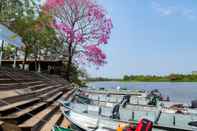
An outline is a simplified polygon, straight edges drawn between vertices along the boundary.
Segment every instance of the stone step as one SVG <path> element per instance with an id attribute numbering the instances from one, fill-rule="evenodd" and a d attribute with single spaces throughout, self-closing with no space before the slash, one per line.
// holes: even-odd
<path id="1" fill-rule="evenodd" d="M 38 113 L 23 123 L 18 126 L 20 128 L 21 128 L 22 131 L 38 131 L 41 126 L 46 123 L 53 113 L 58 109 L 59 105 L 52 105 L 50 106 L 44 110 Z"/>
<path id="2" fill-rule="evenodd" d="M 42 93 L 39 95 L 44 94 L 50 91 L 51 90 L 52 90 L 61 86 L 62 85 L 58 84 L 56 85 L 48 86 L 48 87 L 36 90 L 31 92 L 32 93 L 40 93 L 38 92 Z"/>
<path id="3" fill-rule="evenodd" d="M 52 96 L 58 92 L 59 92 L 65 89 L 63 88 L 65 87 L 59 87 L 55 89 L 50 91 L 45 94 L 41 95 L 40 97 L 44 99 L 45 98 L 47 98 Z"/>
<path id="4" fill-rule="evenodd" d="M 5 78 L 0 78 L 0 83 L 4 84 L 5 83 L 15 83 L 16 81 L 11 80 L 13 79 Z"/>
<path id="5" fill-rule="evenodd" d="M 38 103 L 28 107 L 24 109 L 19 110 L 21 111 L 14 112 L 6 116 L 4 116 L 0 117 L 1 120 L 14 119 L 17 121 L 24 116 L 26 116 L 30 117 L 30 114 L 32 114 L 32 112 L 37 112 L 35 111 L 40 109 L 41 108 L 45 108 L 43 107 L 47 104 L 44 102 L 40 102 L 42 103 Z"/>
<path id="6" fill-rule="evenodd" d="M 54 125 L 56 125 L 61 118 L 62 115 L 61 112 L 56 112 L 48 121 L 48 122 L 44 124 L 44 126 L 39 130 L 42 131 L 51 131 Z"/>
<path id="7" fill-rule="evenodd" d="M 44 81 L 29 81 L 31 82 L 26 82 L 22 83 L 22 84 L 30 86 L 33 85 L 31 86 L 38 84 L 44 83 Z"/>
<path id="8" fill-rule="evenodd" d="M 64 92 L 59 92 L 57 93 L 53 96 L 46 100 L 46 102 L 52 102 L 58 99 L 63 93 Z"/>
<path id="9" fill-rule="evenodd" d="M 4 123 L 3 121 L 0 121 L 0 131 L 3 131 L 3 127 L 2 127 Z"/>
<path id="10" fill-rule="evenodd" d="M 47 94 L 49 92 L 58 88 L 59 88 L 60 84 L 53 86 L 48 86 L 48 87 L 33 91 L 28 90 L 25 94 L 22 94 L 18 95 L 5 98 L 3 100 L 9 103 L 15 103 L 19 101 L 22 101 L 33 98 L 37 98 L 41 97 L 41 95 Z M 0 106 L 5 105 L 4 103 L 0 103 Z"/>
<path id="11" fill-rule="evenodd" d="M 8 112 L 7 113 L 9 112 L 10 114 L 13 110 L 13 112 L 17 110 L 16 108 L 19 107 L 23 106 L 24 107 L 27 105 L 34 103 L 40 100 L 40 98 L 33 98 L 31 99 L 26 100 L 22 101 L 21 101 L 11 104 L 5 105 L 0 107 L 0 114 L 1 116 L 6 115 L 8 115 L 4 113 Z"/>
<path id="12" fill-rule="evenodd" d="M 34 86 L 28 86 L 28 89 L 33 90 L 33 91 L 39 89 L 46 87 L 48 85 L 45 83 L 41 83 L 43 84 L 32 85 Z"/>

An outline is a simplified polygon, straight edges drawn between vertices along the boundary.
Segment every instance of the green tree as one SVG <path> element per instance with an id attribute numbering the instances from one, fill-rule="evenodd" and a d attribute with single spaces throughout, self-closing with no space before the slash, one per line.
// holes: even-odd
<path id="1" fill-rule="evenodd" d="M 0 23 L 9 26 L 9 24 L 15 21 L 15 19 L 24 17 L 29 16 L 33 14 L 34 14 L 36 9 L 35 8 L 36 4 L 35 4 L 34 0 L 23 0 L 25 1 L 17 0 L 0 0 Z"/>

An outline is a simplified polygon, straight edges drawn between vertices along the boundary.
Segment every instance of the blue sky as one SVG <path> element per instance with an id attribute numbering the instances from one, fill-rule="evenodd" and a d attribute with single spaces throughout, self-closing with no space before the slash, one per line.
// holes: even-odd
<path id="1" fill-rule="evenodd" d="M 109 16 L 111 16 L 113 21 L 114 27 L 108 45 L 105 46 L 104 49 L 108 57 L 108 63 L 103 67 L 98 70 L 94 67 L 88 68 L 87 70 L 90 76 L 95 77 L 101 76 L 106 77 L 111 77 L 116 78 L 121 77 L 126 74 L 148 74 L 165 75 L 171 73 L 190 73 L 194 70 L 197 70 L 197 1 L 195 0 L 97 0 L 108 12 Z"/>

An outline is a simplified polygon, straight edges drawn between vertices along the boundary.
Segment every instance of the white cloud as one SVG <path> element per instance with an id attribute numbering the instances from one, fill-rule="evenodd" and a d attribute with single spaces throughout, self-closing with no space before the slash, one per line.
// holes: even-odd
<path id="1" fill-rule="evenodd" d="M 155 2 L 157 1 L 152 1 L 151 6 L 152 4 L 152 9 L 156 11 L 159 15 L 164 16 L 179 16 L 186 17 L 190 19 L 195 19 L 196 17 L 195 13 L 192 9 L 179 7 L 178 5 L 174 6 L 175 5 L 171 6 L 172 5 L 165 6 L 158 2 L 159 1 Z"/>
<path id="2" fill-rule="evenodd" d="M 173 15 L 175 12 L 173 8 L 171 7 L 162 7 L 160 3 L 158 2 L 152 1 L 152 8 L 156 11 L 162 16 L 166 16 Z"/>

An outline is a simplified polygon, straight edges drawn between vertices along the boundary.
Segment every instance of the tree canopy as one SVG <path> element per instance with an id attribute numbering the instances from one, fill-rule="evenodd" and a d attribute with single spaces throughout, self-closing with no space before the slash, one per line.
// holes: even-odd
<path id="1" fill-rule="evenodd" d="M 33 0 L 0 0 L 0 23 L 6 26 L 13 31 L 22 37 L 23 45 L 19 50 L 24 53 L 24 64 L 27 59 L 34 59 L 36 62 L 40 60 L 40 57 L 47 59 L 56 59 L 60 58 L 65 60 L 66 65 L 65 67 L 66 77 L 68 80 L 72 79 L 76 79 L 76 76 L 71 72 L 79 72 L 74 74 L 84 75 L 80 69 L 79 64 L 89 63 L 98 66 L 103 66 L 106 62 L 106 54 L 102 51 L 102 46 L 108 43 L 108 40 L 110 37 L 111 30 L 113 26 L 111 19 L 107 15 L 105 10 L 93 0 L 46 0 L 46 3 L 42 6 L 37 3 Z M 4 55 L 7 55 L 6 59 L 11 59 L 12 51 L 8 45 L 5 49 L 6 51 Z"/>
<path id="2" fill-rule="evenodd" d="M 92 0 L 48 0 L 44 6 L 45 12 L 53 17 L 53 21 L 52 26 L 56 30 L 58 34 L 58 38 L 62 40 L 65 44 L 68 55 L 67 76 L 68 81 L 72 62 L 84 63 L 88 62 L 97 66 L 100 66 L 106 63 L 106 55 L 102 50 L 101 46 L 107 44 L 109 39 L 112 27 L 113 27 L 111 19 L 107 17 L 106 12 L 102 7 Z"/>

